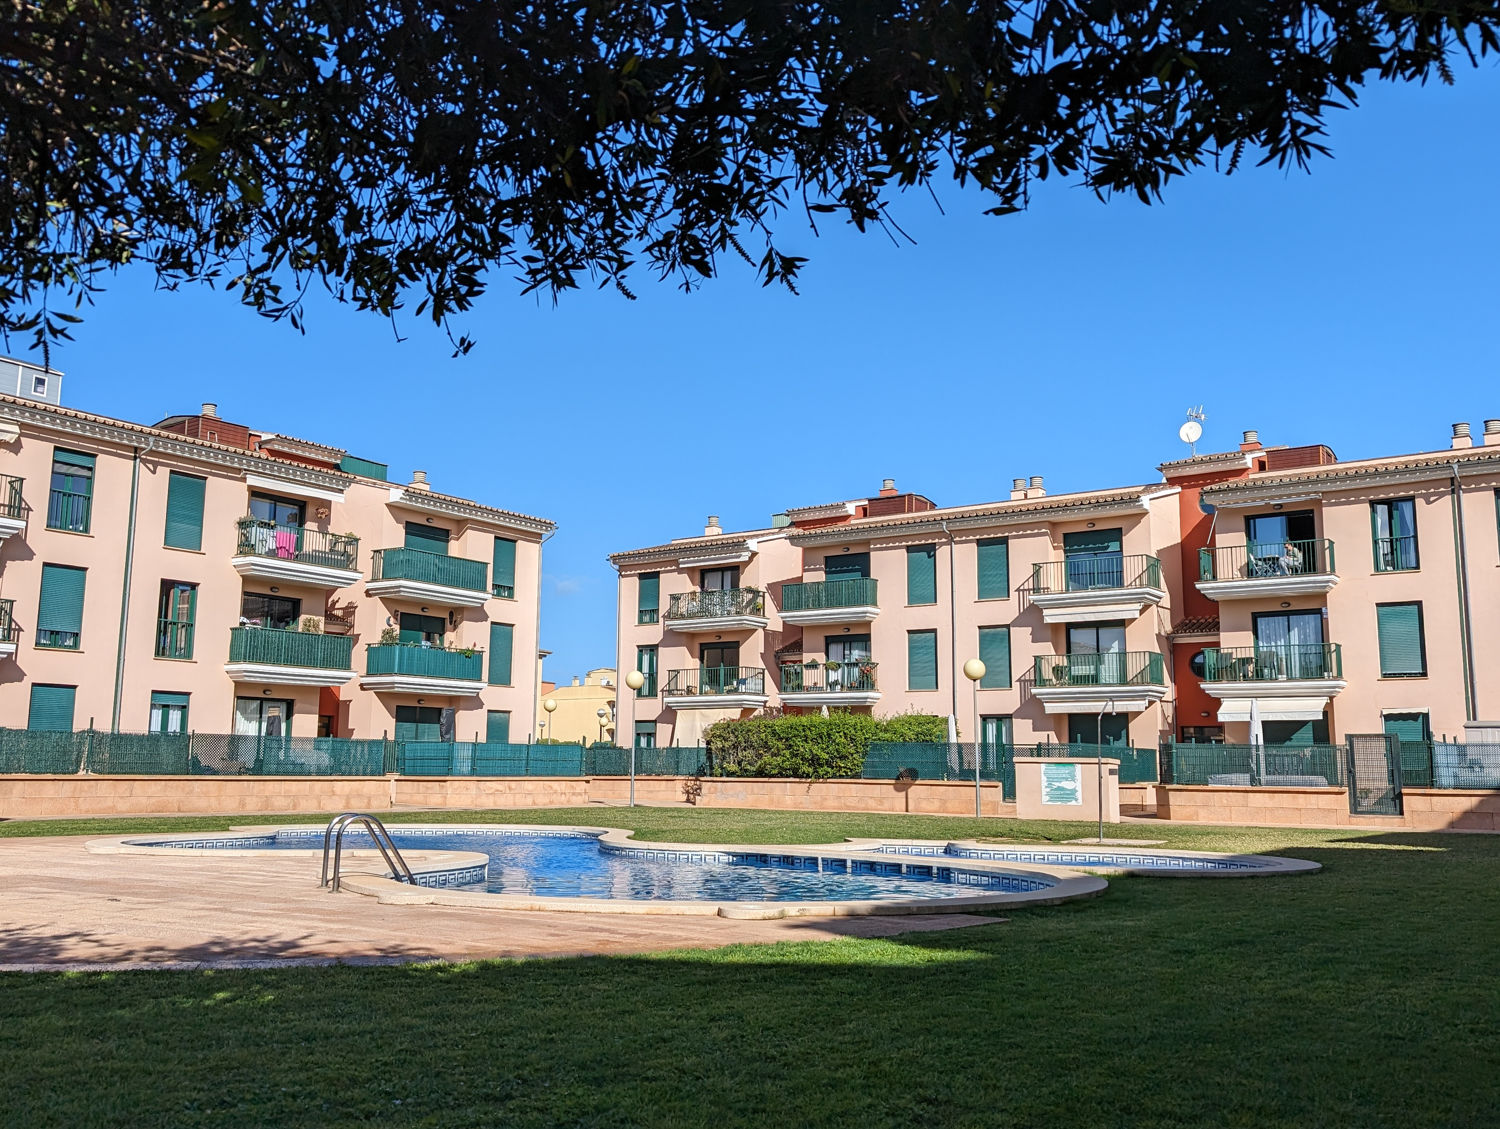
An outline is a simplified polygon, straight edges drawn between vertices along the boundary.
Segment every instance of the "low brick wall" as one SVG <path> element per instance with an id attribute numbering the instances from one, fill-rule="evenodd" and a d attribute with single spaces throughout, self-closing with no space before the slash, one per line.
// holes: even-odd
<path id="1" fill-rule="evenodd" d="M 1121 783 L 1119 787 L 1119 795 L 1120 811 L 1122 815 L 1137 816 L 1155 815 L 1157 810 L 1156 785 L 1140 783 L 1131 784 Z"/>
<path id="2" fill-rule="evenodd" d="M 925 781 L 902 783 L 885 780 L 825 780 L 815 781 L 763 778 L 710 777 L 698 779 L 682 777 L 637 777 L 636 802 L 649 803 L 690 802 L 702 807 L 763 808 L 767 809 L 969 815 L 974 813 L 974 785 L 967 782 Z M 625 802 L 629 788 L 628 778 L 596 777 L 590 781 L 590 799 L 606 803 Z M 986 782 L 981 787 L 981 808 L 986 816 L 1013 816 L 1014 804 L 1003 802 L 999 784 Z"/>
<path id="3" fill-rule="evenodd" d="M 218 814 L 223 813 L 360 811 L 387 810 L 392 804 L 390 778 L 342 778 L 277 777 L 17 775 L 0 777 L 0 818 L 82 817 L 119 814 Z"/>
<path id="4" fill-rule="evenodd" d="M 1348 793 L 1343 789 L 1322 789 L 1157 785 L 1157 817 L 1178 822 L 1207 822 L 1266 826 L 1349 827 L 1389 827 L 1394 829 L 1500 831 L 1500 792 L 1438 789 L 1403 789 L 1403 816 L 1354 815 L 1350 812 Z"/>
<path id="5" fill-rule="evenodd" d="M 391 782 L 392 806 L 467 809 L 506 809 L 510 808 L 584 806 L 591 800 L 591 779 L 582 777 L 392 777 Z"/>

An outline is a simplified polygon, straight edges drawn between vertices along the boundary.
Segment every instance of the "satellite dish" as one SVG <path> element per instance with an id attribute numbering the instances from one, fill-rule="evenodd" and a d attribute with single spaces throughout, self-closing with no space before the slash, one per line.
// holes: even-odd
<path id="1" fill-rule="evenodd" d="M 1196 443 L 1201 438 L 1203 429 L 1200 423 L 1195 420 L 1188 420 L 1179 428 L 1179 436 L 1182 441 L 1190 445 Z"/>

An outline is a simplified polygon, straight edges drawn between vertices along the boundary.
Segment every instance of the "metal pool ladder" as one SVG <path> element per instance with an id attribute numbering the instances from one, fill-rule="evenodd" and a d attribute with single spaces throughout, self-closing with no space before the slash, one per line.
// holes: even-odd
<path id="1" fill-rule="evenodd" d="M 344 832 L 356 823 L 362 825 L 380 851 L 395 881 L 416 885 L 415 877 L 383 823 L 374 815 L 346 811 L 332 819 L 325 831 L 320 887 L 330 887 L 330 893 L 340 890 L 340 868 Z M 330 850 L 332 858 L 332 866 L 330 872 Z"/>

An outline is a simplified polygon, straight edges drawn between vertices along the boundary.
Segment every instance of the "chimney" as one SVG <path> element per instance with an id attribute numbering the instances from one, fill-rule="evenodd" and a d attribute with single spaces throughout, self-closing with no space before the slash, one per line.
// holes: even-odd
<path id="1" fill-rule="evenodd" d="M 707 524 L 703 534 L 705 537 L 718 536 L 723 532 L 720 524 L 718 515 L 710 515 L 707 520 Z"/>
<path id="2" fill-rule="evenodd" d="M 879 493 L 879 497 L 894 497 L 897 493 L 894 478 L 884 478 Z"/>
<path id="3" fill-rule="evenodd" d="M 1024 499 L 1027 495 L 1025 478 L 1014 478 L 1010 495 L 1010 500 L 1019 500 Z"/>
<path id="4" fill-rule="evenodd" d="M 1500 445 L 1500 419 L 1486 419 L 1484 423 L 1483 442 L 1484 446 Z"/>
<path id="5" fill-rule="evenodd" d="M 1031 476 L 1029 486 L 1024 493 L 1027 498 L 1040 498 L 1045 496 L 1046 492 L 1044 486 L 1044 481 L 1043 476 Z"/>
<path id="6" fill-rule="evenodd" d="M 205 402 L 201 404 L 200 414 L 205 417 L 213 418 L 217 418 L 217 403 Z"/>
<path id="7" fill-rule="evenodd" d="M 1473 446 L 1470 424 L 1466 422 L 1452 423 L 1451 449 L 1467 449 Z"/>
<path id="8" fill-rule="evenodd" d="M 1262 445 L 1259 439 L 1258 430 L 1247 430 L 1243 432 L 1242 439 L 1240 446 L 1241 451 L 1250 451 L 1262 449 Z"/>
<path id="9" fill-rule="evenodd" d="M 427 472 L 424 470 L 414 470 L 412 476 L 412 480 L 408 485 L 408 489 L 423 491 L 429 491 L 430 487 L 427 481 Z"/>
<path id="10" fill-rule="evenodd" d="M 571 680 L 571 685 L 576 687 L 580 685 L 580 681 L 578 676 L 573 676 Z"/>

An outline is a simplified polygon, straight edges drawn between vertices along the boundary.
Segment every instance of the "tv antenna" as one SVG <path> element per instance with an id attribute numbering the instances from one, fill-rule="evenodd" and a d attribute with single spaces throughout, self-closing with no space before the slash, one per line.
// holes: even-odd
<path id="1" fill-rule="evenodd" d="M 1190 456 L 1196 456 L 1196 442 L 1201 438 L 1203 431 L 1202 422 L 1206 417 L 1203 406 L 1199 405 L 1187 410 L 1187 419 L 1178 430 L 1179 438 L 1190 447 Z"/>

